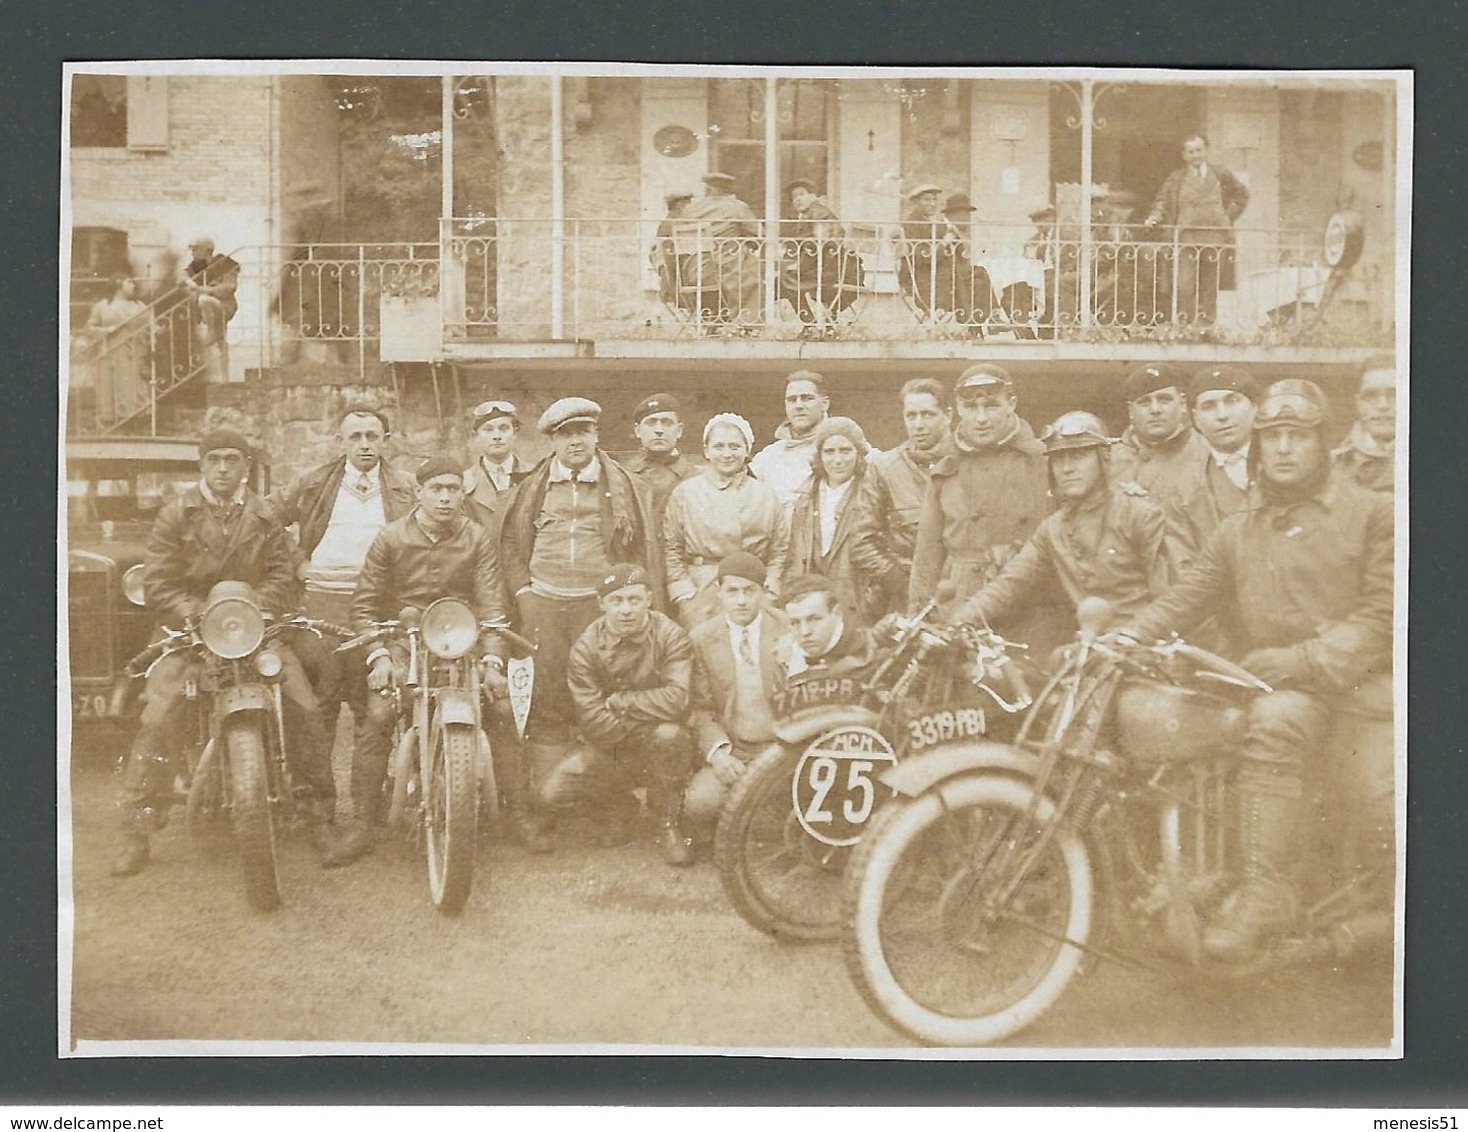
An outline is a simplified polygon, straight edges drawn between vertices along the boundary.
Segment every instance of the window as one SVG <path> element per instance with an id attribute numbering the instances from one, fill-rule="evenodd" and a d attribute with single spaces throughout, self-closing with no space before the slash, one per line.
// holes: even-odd
<path id="1" fill-rule="evenodd" d="M 73 147 L 125 147 L 127 143 L 127 78 L 120 75 L 79 75 L 73 75 L 71 97 L 71 143 Z"/>
<path id="2" fill-rule="evenodd" d="M 735 176 L 735 195 L 746 202 L 758 216 L 765 212 L 765 81 L 761 79 L 711 79 L 709 101 L 712 169 Z M 781 80 L 777 82 L 777 119 L 779 143 L 777 180 L 781 187 L 798 177 L 812 181 L 823 196 L 827 192 L 829 119 L 831 112 L 831 84 L 824 80 Z"/>

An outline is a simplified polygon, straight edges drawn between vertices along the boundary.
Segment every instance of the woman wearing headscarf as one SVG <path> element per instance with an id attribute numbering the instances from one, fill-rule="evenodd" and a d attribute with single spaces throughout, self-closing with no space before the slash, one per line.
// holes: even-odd
<path id="1" fill-rule="evenodd" d="M 847 417 L 828 417 L 816 429 L 813 442 L 812 477 L 796 498 L 791 520 L 790 551 L 784 579 L 786 585 L 807 574 L 821 574 L 829 580 L 850 624 L 871 625 L 883 612 L 880 588 L 859 569 L 851 558 L 860 523 L 860 495 L 870 447 L 859 424 Z"/>
<path id="2" fill-rule="evenodd" d="M 747 463 L 753 443 L 753 428 L 742 416 L 723 412 L 712 417 L 702 432 L 706 465 L 702 472 L 680 483 L 669 497 L 663 523 L 668 592 L 681 622 L 689 628 L 719 613 L 715 580 L 719 561 L 741 550 L 755 555 L 767 568 L 766 586 L 773 594 L 783 576 L 788 546 L 788 522 L 778 493 L 749 474 Z"/>

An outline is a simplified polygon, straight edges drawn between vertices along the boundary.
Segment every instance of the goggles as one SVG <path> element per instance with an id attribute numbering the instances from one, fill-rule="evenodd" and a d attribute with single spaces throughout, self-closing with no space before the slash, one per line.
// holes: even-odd
<path id="1" fill-rule="evenodd" d="M 508 400 L 486 400 L 472 409 L 473 423 L 476 428 L 485 421 L 496 416 L 506 416 L 518 419 L 516 406 Z"/>
<path id="2" fill-rule="evenodd" d="M 1062 421 L 1046 427 L 1040 438 L 1048 454 L 1060 450 L 1093 447 L 1109 447 L 1112 443 L 1111 439 L 1087 423 L 1076 421 L 1072 422 Z"/>
<path id="3" fill-rule="evenodd" d="M 1320 405 L 1311 398 L 1300 394 L 1286 394 L 1268 398 L 1257 412 L 1253 426 L 1255 431 L 1278 427 L 1295 426 L 1315 428 L 1324 422 L 1324 412 Z"/>

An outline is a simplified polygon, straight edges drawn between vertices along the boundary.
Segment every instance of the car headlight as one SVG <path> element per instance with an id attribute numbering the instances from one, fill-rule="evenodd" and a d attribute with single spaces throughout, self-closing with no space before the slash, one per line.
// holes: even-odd
<path id="1" fill-rule="evenodd" d="M 143 607 L 145 603 L 145 594 L 143 582 L 144 566 L 141 562 L 125 570 L 121 582 L 123 594 L 129 602 L 136 606 Z"/>
<path id="2" fill-rule="evenodd" d="M 283 666 L 282 658 L 278 653 L 268 650 L 262 650 L 254 658 L 255 667 L 262 677 L 270 679 L 279 675 Z"/>
<path id="3" fill-rule="evenodd" d="M 477 619 L 468 604 L 456 598 L 441 598 L 432 603 L 422 614 L 421 629 L 423 640 L 430 652 L 443 659 L 450 660 L 463 656 L 472 648 L 478 639 L 479 631 Z"/>
<path id="4" fill-rule="evenodd" d="M 199 626 L 199 635 L 209 649 L 224 659 L 240 659 L 255 651 L 263 641 L 265 626 L 263 614 L 255 603 L 242 597 L 227 597 L 215 601 L 205 610 Z"/>

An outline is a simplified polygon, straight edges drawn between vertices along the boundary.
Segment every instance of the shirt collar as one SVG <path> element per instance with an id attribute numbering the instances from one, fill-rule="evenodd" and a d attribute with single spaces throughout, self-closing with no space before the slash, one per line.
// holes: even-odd
<path id="1" fill-rule="evenodd" d="M 207 504 L 213 507 L 219 507 L 222 503 L 209 488 L 202 478 L 197 484 L 201 495 Z M 236 489 L 229 502 L 236 506 L 241 505 L 245 502 L 246 489 L 243 481 Z"/>
<path id="2" fill-rule="evenodd" d="M 345 466 L 345 478 L 349 484 L 355 484 L 364 481 L 374 488 L 379 487 L 381 466 L 380 462 L 369 471 L 364 473 L 349 463 Z"/>
<path id="3" fill-rule="evenodd" d="M 1224 453 L 1210 446 L 1210 453 L 1215 464 L 1220 468 L 1225 468 L 1247 462 L 1252 442 L 1250 441 L 1234 453 Z"/>
<path id="4" fill-rule="evenodd" d="M 819 494 L 825 500 L 841 500 L 855 481 L 854 476 L 843 484 L 836 486 L 823 479 L 819 484 Z"/>
<path id="5" fill-rule="evenodd" d="M 760 626 L 762 618 L 758 615 L 749 626 L 738 626 L 726 616 L 725 620 L 728 629 L 731 646 L 737 658 L 738 652 L 738 645 L 742 634 L 747 631 L 752 649 L 757 655 L 760 641 Z"/>
<path id="6" fill-rule="evenodd" d="M 574 478 L 577 482 L 592 484 L 598 483 L 600 476 L 600 465 L 599 458 L 594 456 L 591 462 L 579 472 L 575 474 Z M 573 476 L 570 470 L 557 458 L 553 458 L 551 464 L 549 472 L 549 482 L 572 482 Z"/>

